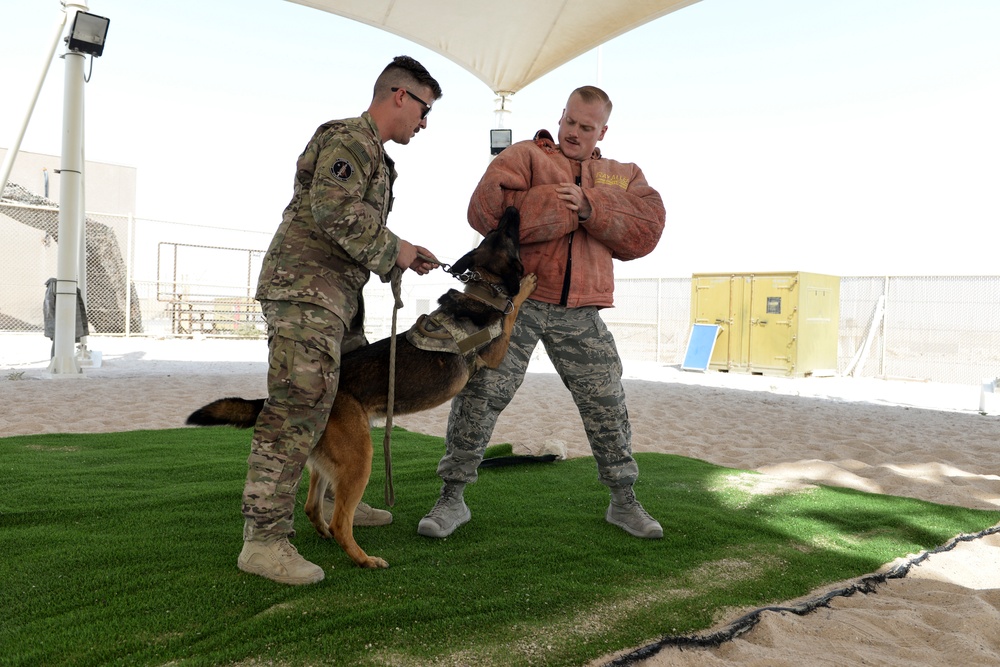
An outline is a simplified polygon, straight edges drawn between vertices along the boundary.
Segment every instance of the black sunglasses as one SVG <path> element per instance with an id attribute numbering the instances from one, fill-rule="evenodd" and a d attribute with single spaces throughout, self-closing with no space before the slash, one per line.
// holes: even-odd
<path id="1" fill-rule="evenodd" d="M 423 100 L 408 90 L 407 89 L 403 89 L 406 94 L 414 100 L 421 104 L 424 108 L 421 114 L 421 119 L 425 118 L 431 110 L 431 106 Z M 392 86 L 391 91 L 395 93 L 401 88 Z"/>

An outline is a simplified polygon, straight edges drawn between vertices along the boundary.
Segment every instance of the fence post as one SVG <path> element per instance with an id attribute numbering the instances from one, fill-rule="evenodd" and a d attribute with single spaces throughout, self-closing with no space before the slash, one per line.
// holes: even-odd
<path id="1" fill-rule="evenodd" d="M 127 339 L 130 335 L 131 331 L 131 292 L 133 273 L 133 242 L 134 218 L 131 211 L 128 215 L 127 226 L 126 257 L 125 263 L 126 267 L 125 296 L 125 330 L 124 334 Z"/>
<path id="2" fill-rule="evenodd" d="M 885 300 L 885 310 L 882 323 L 883 330 L 880 345 L 880 374 L 884 379 L 887 375 L 886 362 L 887 346 L 890 298 L 889 300 L 890 290 L 890 277 L 885 275 L 883 292 Z"/>
<path id="3" fill-rule="evenodd" d="M 655 361 L 661 363 L 661 334 L 662 320 L 661 316 L 662 302 L 662 288 L 663 278 L 657 278 L 656 285 L 656 310 L 655 308 L 656 317 L 655 336 L 656 334 Z"/>

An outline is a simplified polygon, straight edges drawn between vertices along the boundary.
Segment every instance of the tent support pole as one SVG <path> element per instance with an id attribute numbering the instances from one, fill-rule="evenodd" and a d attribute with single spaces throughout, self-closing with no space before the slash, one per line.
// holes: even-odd
<path id="1" fill-rule="evenodd" d="M 19 130 L 6 155 L 3 164 L 0 168 L 0 198 L 5 189 L 22 141 L 42 88 L 66 22 L 66 12 L 62 11 L 53 35 L 52 40 L 43 63 L 42 69 Z"/>

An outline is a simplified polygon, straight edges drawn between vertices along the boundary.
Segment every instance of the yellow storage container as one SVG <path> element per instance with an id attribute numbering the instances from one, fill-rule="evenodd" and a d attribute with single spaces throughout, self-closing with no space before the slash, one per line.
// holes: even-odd
<path id="1" fill-rule="evenodd" d="M 720 331 L 709 365 L 710 369 L 766 375 L 805 376 L 834 375 L 837 367 L 840 277 L 802 272 L 783 273 L 709 274 L 694 274 L 692 278 L 691 323 L 720 325 Z"/>

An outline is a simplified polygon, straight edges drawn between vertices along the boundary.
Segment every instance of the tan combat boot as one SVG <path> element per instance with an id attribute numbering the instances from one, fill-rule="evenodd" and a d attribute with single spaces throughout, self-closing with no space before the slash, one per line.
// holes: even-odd
<path id="1" fill-rule="evenodd" d="M 358 505 L 355 511 L 353 519 L 353 526 L 361 526 L 366 527 L 390 525 L 394 519 L 390 511 L 374 508 L 362 501 Z M 324 498 L 324 519 L 328 525 L 332 518 L 334 499 L 333 495 L 327 494 Z"/>
<path id="2" fill-rule="evenodd" d="M 353 522 L 353 526 L 381 526 L 391 524 L 394 519 L 390 511 L 374 508 L 364 502 L 360 502 L 355 511 Z"/>
<path id="3" fill-rule="evenodd" d="M 238 566 L 240 570 L 267 578 L 280 583 L 298 585 L 317 583 L 324 579 L 324 572 L 322 568 L 308 561 L 300 555 L 286 537 L 268 541 L 253 540 L 245 541 L 243 548 L 238 560 Z"/>

